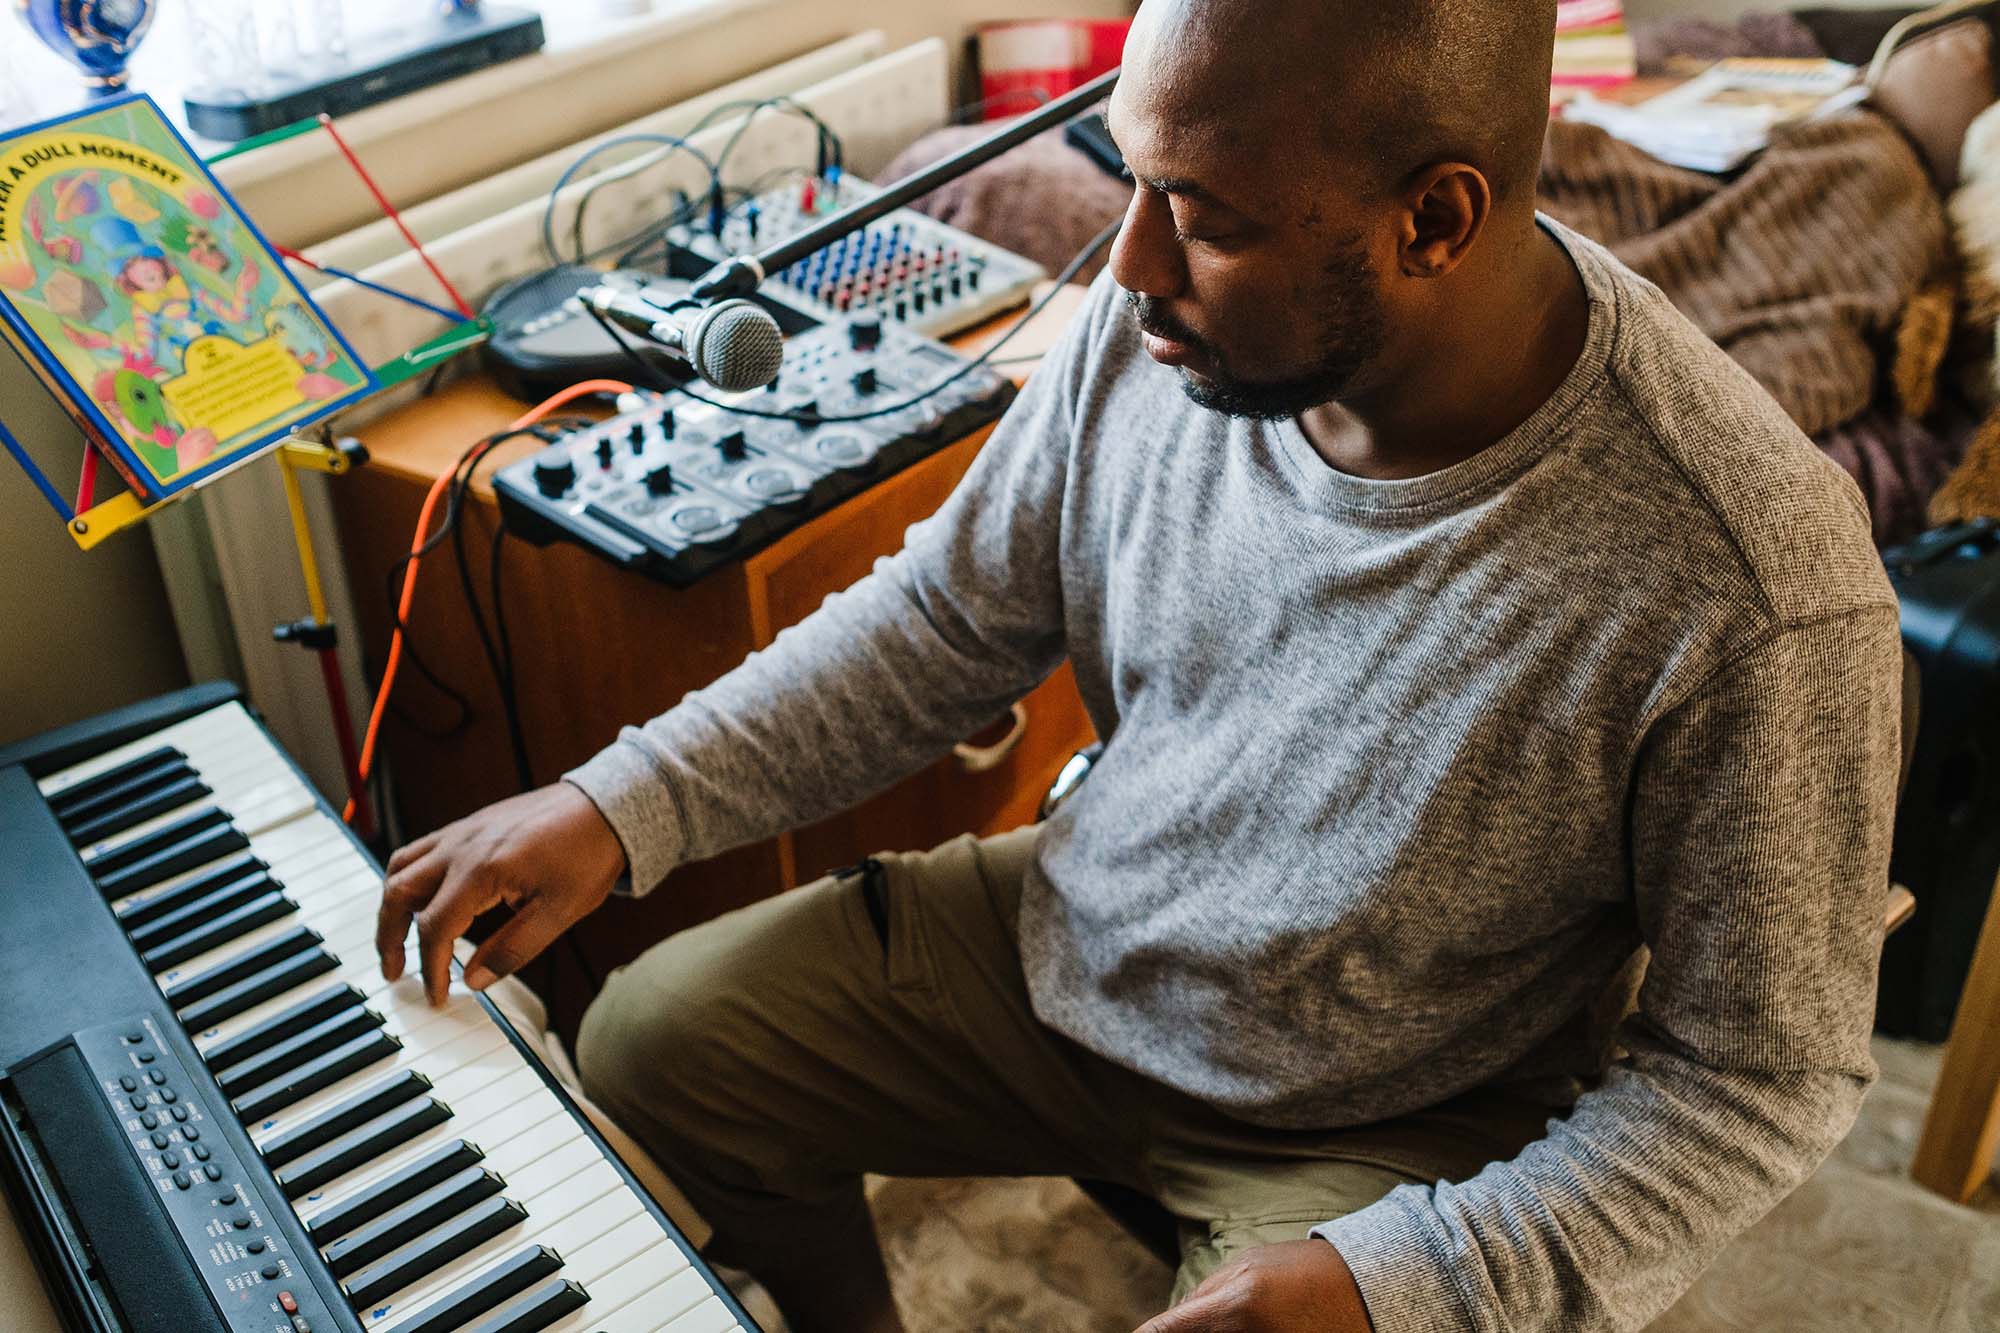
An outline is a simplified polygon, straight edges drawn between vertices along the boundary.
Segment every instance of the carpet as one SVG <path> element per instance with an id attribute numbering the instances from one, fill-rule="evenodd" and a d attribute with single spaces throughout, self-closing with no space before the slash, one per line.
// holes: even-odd
<path id="1" fill-rule="evenodd" d="M 1914 1184 L 1906 1174 L 1940 1059 L 1938 1047 L 1878 1038 L 1874 1047 L 1883 1071 L 1849 1137 L 1815 1176 L 1724 1252 L 1681 1301 L 1652 1325 L 1656 1333 L 1720 1333 L 1725 1330 L 2000 1330 L 2000 1201 L 1991 1185 L 1969 1208 L 1953 1205 Z M 1128 1333 L 1165 1304 L 1171 1274 L 1064 1180 L 875 1180 L 870 1181 L 870 1198 L 905 1325 L 930 1333 Z"/>

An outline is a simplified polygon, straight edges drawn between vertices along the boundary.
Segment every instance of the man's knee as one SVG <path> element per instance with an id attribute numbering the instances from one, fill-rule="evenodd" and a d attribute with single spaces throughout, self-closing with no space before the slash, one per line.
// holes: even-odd
<path id="1" fill-rule="evenodd" d="M 642 1133 L 657 1125 L 672 1124 L 704 1084 L 729 1075 L 716 1067 L 729 1048 L 719 996 L 678 936 L 654 946 L 632 964 L 614 971 L 584 1015 L 577 1039 L 577 1069 L 585 1093 L 633 1131 Z"/>

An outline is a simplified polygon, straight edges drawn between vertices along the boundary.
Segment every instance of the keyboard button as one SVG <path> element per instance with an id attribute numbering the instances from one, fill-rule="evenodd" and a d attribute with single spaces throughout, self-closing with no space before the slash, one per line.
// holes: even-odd
<path id="1" fill-rule="evenodd" d="M 175 746 L 165 745 L 152 748 L 127 760 L 64 787 L 45 797 L 48 804 L 59 820 L 90 817 L 92 803 L 114 795 L 122 788 L 135 781 L 144 781 L 150 776 L 162 774 L 173 775 L 190 770 L 184 752 Z"/>
<path id="2" fill-rule="evenodd" d="M 368 1008 L 358 1006 L 337 1014 L 280 1042 L 264 1053 L 218 1073 L 217 1080 L 226 1096 L 235 1097 L 250 1089 L 272 1081 L 349 1041 L 382 1027 L 383 1017 Z"/>
<path id="3" fill-rule="evenodd" d="M 192 1186 L 192 1178 L 183 1172 L 175 1172 L 172 1178 L 176 1187 L 181 1190 L 189 1190 Z"/>
<path id="4" fill-rule="evenodd" d="M 152 1142 L 155 1148 L 164 1150 L 168 1145 L 170 1140 L 167 1134 L 160 1132 L 156 1132 L 151 1135 Z"/>
<path id="5" fill-rule="evenodd" d="M 247 886 L 254 891 L 258 885 L 269 882 L 266 863 L 248 853 L 230 857 L 181 883 L 158 893 L 120 905 L 117 915 L 121 925 L 134 934 L 217 894 L 239 885 Z"/>
<path id="6" fill-rule="evenodd" d="M 532 1245 L 500 1264 L 484 1271 L 427 1307 L 388 1327 L 385 1333 L 449 1333 L 525 1291 L 539 1281 L 557 1273 L 563 1264 L 559 1255 L 547 1246 Z"/>
<path id="7" fill-rule="evenodd" d="M 212 1163 L 202 1166 L 202 1171 L 206 1179 L 212 1182 L 218 1182 L 221 1178 L 221 1169 Z"/>
<path id="8" fill-rule="evenodd" d="M 320 935 L 309 927 L 298 926 L 246 949 L 194 975 L 168 985 L 165 992 L 168 1003 L 178 1010 L 183 1010 L 294 956 L 312 951 L 321 941 Z M 189 1027 L 199 1029 L 184 1013 L 183 1020 Z"/>
<path id="9" fill-rule="evenodd" d="M 75 845 L 84 846 L 106 841 L 129 829 L 178 809 L 211 794 L 209 786 L 191 772 L 183 769 L 177 774 L 170 772 L 162 773 L 157 780 L 134 783 L 123 793 L 125 800 L 101 804 L 101 813 L 73 822 L 64 821 L 64 830 Z"/>
<path id="10" fill-rule="evenodd" d="M 141 1113 L 140 1119 L 142 1126 L 149 1130 L 157 1128 L 160 1122 L 156 1114 L 150 1111 Z M 144 1099 L 138 1099 L 138 1105 L 145 1105 Z"/>
<path id="11" fill-rule="evenodd" d="M 202 1051 L 203 1059 L 213 1069 L 225 1068 L 242 1062 L 299 1033 L 362 1003 L 363 996 L 350 985 L 337 985 L 321 991 L 265 1019 L 255 1026 Z"/>
<path id="12" fill-rule="evenodd" d="M 467 1168 L 373 1221 L 323 1248 L 323 1254 L 333 1275 L 344 1278 L 428 1233 L 436 1230 L 483 1199 L 499 1194 L 505 1185 L 496 1173 L 480 1167 Z"/>
<path id="13" fill-rule="evenodd" d="M 579 1283 L 565 1279 L 556 1279 L 475 1326 L 471 1333 L 538 1333 L 570 1313 L 583 1307 L 589 1300 L 589 1295 Z"/>
<path id="14" fill-rule="evenodd" d="M 161 1159 L 163 1166 L 172 1169 L 180 1168 L 181 1160 L 178 1154 L 171 1151 L 163 1152 Z"/>
<path id="15" fill-rule="evenodd" d="M 204 1030 L 336 969 L 339 961 L 322 949 L 315 948 L 283 959 L 200 1002 L 179 1010 L 179 1018 L 190 1031 Z"/>
<path id="16" fill-rule="evenodd" d="M 390 1257 L 357 1273 L 341 1286 L 357 1310 L 419 1279 L 487 1240 L 525 1221 L 528 1213 L 520 1204 L 495 1194 Z"/>
<path id="17" fill-rule="evenodd" d="M 188 1118 L 189 1114 L 185 1106 L 179 1105 L 175 1105 L 170 1108 L 170 1113 L 173 1119 L 177 1122 L 185 1122 Z"/>
<path id="18" fill-rule="evenodd" d="M 297 905 L 284 894 L 273 889 L 225 907 L 219 914 L 141 953 L 141 962 L 152 972 L 156 974 L 239 938 L 257 928 L 296 913 Z"/>
<path id="19" fill-rule="evenodd" d="M 138 1081 L 135 1077 L 128 1075 L 119 1077 L 120 1086 L 128 1093 L 136 1092 L 138 1089 Z"/>
<path id="20" fill-rule="evenodd" d="M 481 1161 L 484 1155 L 476 1145 L 460 1138 L 422 1155 L 383 1178 L 303 1218 L 313 1243 L 323 1245 L 375 1219 L 440 1182 Z"/>
<path id="21" fill-rule="evenodd" d="M 264 1118 L 315 1092 L 396 1054 L 402 1047 L 396 1037 L 377 1031 L 357 1037 L 301 1065 L 282 1078 L 261 1086 L 232 1101 L 232 1107 L 245 1123 Z"/>
<path id="22" fill-rule="evenodd" d="M 296 1199 L 387 1154 L 426 1130 L 443 1123 L 451 1117 L 450 1108 L 434 1097 L 406 1103 L 276 1173 L 279 1185 L 288 1198 Z"/>
<path id="23" fill-rule="evenodd" d="M 424 1095 L 432 1088 L 431 1080 L 421 1073 L 406 1070 L 390 1079 L 364 1087 L 352 1097 L 266 1142 L 260 1151 L 272 1168 L 282 1167 L 374 1119 L 395 1107 Z"/>
<path id="24" fill-rule="evenodd" d="M 147 1071 L 146 1075 L 147 1081 L 155 1085 L 160 1085 L 165 1083 L 166 1079 L 164 1072 L 157 1069 Z"/>

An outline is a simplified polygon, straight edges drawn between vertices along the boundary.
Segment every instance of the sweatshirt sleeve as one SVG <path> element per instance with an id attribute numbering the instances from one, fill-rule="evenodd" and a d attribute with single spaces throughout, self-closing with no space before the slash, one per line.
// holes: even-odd
<path id="1" fill-rule="evenodd" d="M 1637 756 L 1631 809 L 1632 871 L 1640 928 L 1652 954 L 1636 1013 L 1623 1032 L 1624 1058 L 1535 1144 L 1463 1182 L 1400 1187 L 1375 1205 L 1314 1230 L 1339 1249 L 1354 1273 L 1377 1331 L 1638 1329 L 1671 1304 L 1731 1238 L 1748 1228 L 1809 1176 L 1850 1127 L 1875 1070 L 1869 1051 L 1900 751 L 1900 645 L 1894 606 L 1869 606 L 1770 633 L 1655 726 Z"/>
<path id="2" fill-rule="evenodd" d="M 1075 413 L 1095 330 L 1109 302 L 1108 283 L 1100 283 L 937 514 L 909 529 L 904 548 L 725 676 L 644 725 L 625 728 L 613 744 L 565 777 L 601 810 L 626 850 L 633 892 L 647 893 L 676 866 L 828 817 L 921 768 L 1005 711 L 1055 669 L 1065 656 L 1058 552 Z"/>

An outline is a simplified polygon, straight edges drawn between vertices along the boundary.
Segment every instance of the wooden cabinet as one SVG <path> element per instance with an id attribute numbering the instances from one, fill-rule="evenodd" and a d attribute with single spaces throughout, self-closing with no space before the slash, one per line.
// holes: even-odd
<path id="1" fill-rule="evenodd" d="M 690 589 L 674 589 L 617 569 L 577 548 L 505 542 L 501 573 L 523 726 L 537 781 L 550 781 L 609 742 L 622 725 L 651 717 L 718 677 L 900 547 L 907 525 L 935 510 L 959 480 L 990 432 L 980 431 L 884 481 L 745 561 L 718 570 Z M 805 881 L 878 850 L 926 848 L 962 832 L 994 833 L 1025 823 L 1066 758 L 1092 738 L 1067 666 L 1026 700 L 1027 727 L 1005 759 L 980 773 L 949 757 L 854 810 L 809 829 L 678 870 L 645 901 L 614 901 L 577 929 L 578 951 L 558 952 L 527 977 L 554 1006 L 559 1028 L 571 1030 L 591 989 L 584 974 L 601 975 L 670 932 Z M 406 656 L 379 745 L 408 834 L 412 837 L 514 792 L 516 785 L 498 691 L 479 648 L 452 542 L 447 542 L 425 558 L 412 611 Z M 370 425 L 364 433 L 373 461 L 333 489 L 371 678 L 386 656 L 391 629 L 389 591 L 429 484 L 471 443 L 511 421 L 524 407 L 481 378 L 449 386 Z M 504 446 L 481 468 L 463 524 L 471 587 L 484 603 L 498 513 L 484 477 L 536 447 L 525 440 Z M 1046 346 L 1076 302 L 1055 301 L 1029 346 Z M 467 699 L 460 710 L 427 674 Z"/>

